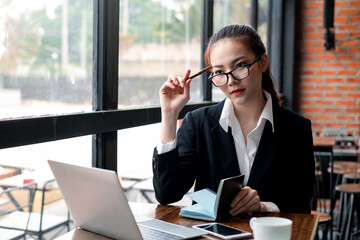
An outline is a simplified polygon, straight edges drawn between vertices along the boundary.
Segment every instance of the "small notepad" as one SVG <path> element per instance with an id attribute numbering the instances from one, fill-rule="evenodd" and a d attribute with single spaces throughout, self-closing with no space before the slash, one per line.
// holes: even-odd
<path id="1" fill-rule="evenodd" d="M 182 208 L 180 212 L 180 216 L 204 220 L 209 221 L 215 221 L 227 215 L 230 209 L 230 205 L 237 193 L 241 190 L 244 177 L 244 175 L 240 175 L 234 177 L 223 179 L 220 181 L 217 193 L 215 193 L 209 189 L 204 189 L 191 193 L 187 194 L 188 197 L 197 203 L 193 205 L 186 207 Z"/>

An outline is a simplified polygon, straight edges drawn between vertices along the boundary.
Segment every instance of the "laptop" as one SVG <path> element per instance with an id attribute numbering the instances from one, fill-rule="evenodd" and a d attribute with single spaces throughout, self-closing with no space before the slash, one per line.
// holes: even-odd
<path id="1" fill-rule="evenodd" d="M 204 231 L 174 224 L 168 223 L 164 221 L 153 219 L 137 222 L 131 211 L 128 202 L 115 171 L 106 170 L 97 168 L 89 168 L 48 160 L 49 165 L 73 219 L 75 225 L 82 229 L 115 239 L 132 239 L 136 240 L 161 239 L 188 239 L 202 236 L 206 234 Z"/>

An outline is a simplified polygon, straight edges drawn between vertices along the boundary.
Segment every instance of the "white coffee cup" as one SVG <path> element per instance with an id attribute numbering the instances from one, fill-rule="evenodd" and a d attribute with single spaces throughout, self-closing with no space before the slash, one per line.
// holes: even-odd
<path id="1" fill-rule="evenodd" d="M 253 231 L 254 239 L 257 240 L 290 240 L 291 236 L 292 225 L 292 221 L 290 219 L 278 217 L 254 217 L 250 219 L 250 226 Z"/>

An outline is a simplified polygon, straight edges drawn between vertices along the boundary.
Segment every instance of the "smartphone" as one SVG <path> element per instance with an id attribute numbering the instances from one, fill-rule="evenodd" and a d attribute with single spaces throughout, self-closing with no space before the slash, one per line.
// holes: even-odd
<path id="1" fill-rule="evenodd" d="M 203 230 L 210 234 L 214 235 L 214 236 L 225 239 L 234 239 L 247 238 L 252 236 L 252 234 L 243 230 L 228 226 L 223 224 L 217 223 L 208 223 L 204 224 L 194 225 L 193 228 L 195 228 Z"/>

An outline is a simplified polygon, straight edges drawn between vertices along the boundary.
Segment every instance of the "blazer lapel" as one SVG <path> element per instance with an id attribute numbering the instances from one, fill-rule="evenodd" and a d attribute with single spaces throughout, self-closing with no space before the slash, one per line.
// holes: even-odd
<path id="1" fill-rule="evenodd" d="M 227 133 L 226 133 L 220 125 L 221 124 L 217 124 L 212 128 L 211 132 L 212 130 L 213 141 L 220 158 L 220 160 L 222 164 L 227 176 L 235 176 L 240 174 L 240 171 L 238 163 L 234 144 L 233 137 L 231 131 L 231 127 Z"/>
<path id="2" fill-rule="evenodd" d="M 262 137 L 260 141 L 258 149 L 256 154 L 247 185 L 251 187 L 256 189 L 258 185 L 261 181 L 267 170 L 273 158 L 273 157 L 277 150 L 279 145 L 279 138 L 278 131 L 272 132 L 272 128 L 271 123 L 267 121 L 264 129 Z"/>

